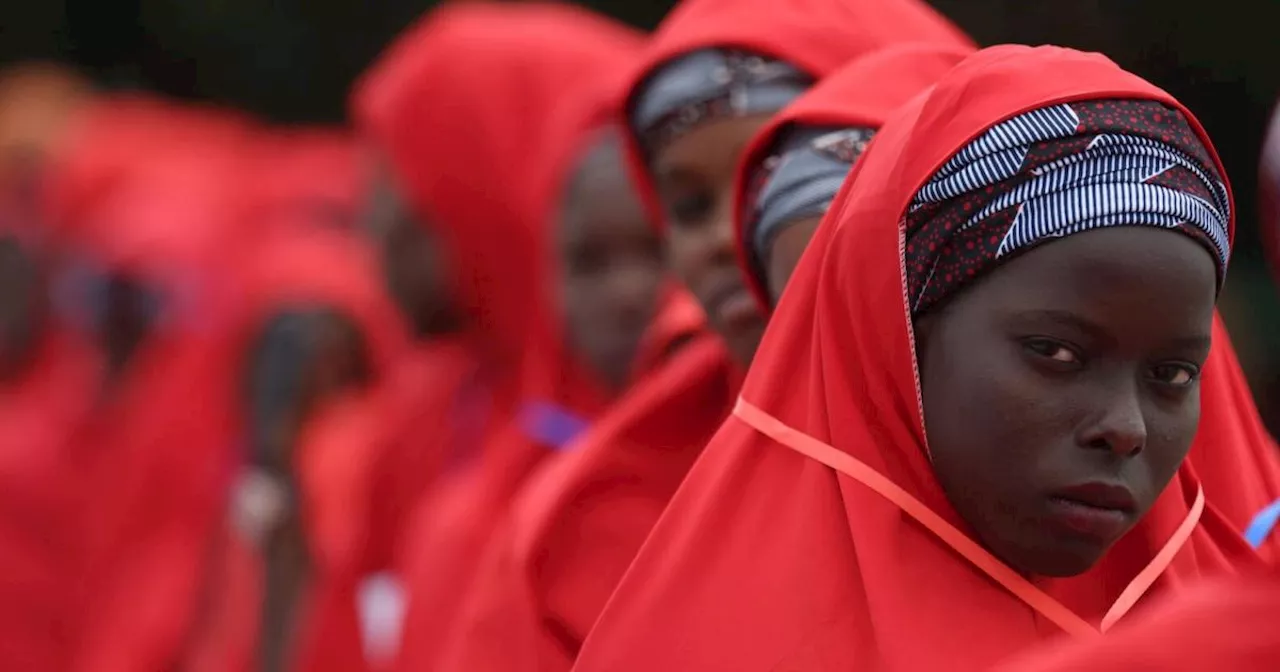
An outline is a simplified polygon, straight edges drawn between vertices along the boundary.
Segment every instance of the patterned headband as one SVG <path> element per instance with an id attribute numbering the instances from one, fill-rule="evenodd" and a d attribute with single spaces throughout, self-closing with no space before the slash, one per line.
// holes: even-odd
<path id="1" fill-rule="evenodd" d="M 913 316 L 926 312 L 976 277 L 1018 253 L 1046 241 L 1089 230 L 1120 226 L 1162 227 L 1182 231 L 1204 245 L 1214 258 L 1221 288 L 1230 255 L 1228 230 L 1231 210 L 1229 194 L 1200 138 L 1179 112 L 1152 100 L 1105 100 L 1056 105 L 1026 113 L 996 125 L 954 155 L 916 194 L 905 217 L 908 294 Z"/>
<path id="2" fill-rule="evenodd" d="M 732 118 L 780 110 L 811 86 L 813 79 L 784 62 L 737 50 L 705 49 L 689 53 L 662 67 L 642 85 L 631 109 L 631 125 L 646 153 L 650 156 L 699 125 L 713 119 Z"/>
<path id="3" fill-rule="evenodd" d="M 799 220 L 825 215 L 853 164 L 862 155 L 875 132 L 875 129 L 791 126 L 781 135 L 775 152 L 763 161 L 751 183 L 758 186 L 749 202 L 751 217 L 746 223 L 755 254 L 763 258 L 774 238 L 789 225 Z"/>

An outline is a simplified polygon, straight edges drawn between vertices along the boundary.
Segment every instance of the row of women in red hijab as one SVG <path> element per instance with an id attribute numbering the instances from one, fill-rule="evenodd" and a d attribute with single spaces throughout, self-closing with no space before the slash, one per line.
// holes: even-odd
<path id="1" fill-rule="evenodd" d="M 1253 516 L 1280 496 L 1280 456 L 1260 422 L 1214 304 L 1226 275 L 1235 225 L 1230 187 L 1210 141 L 1192 114 L 1167 94 L 1100 56 L 1047 46 L 981 49 L 918 0 L 685 0 L 651 38 L 563 5 L 462 3 L 433 12 L 396 42 L 357 86 L 352 105 L 360 149 L 325 138 L 272 135 L 244 119 L 125 99 L 88 105 L 51 161 L 38 197 L 11 196 L 1 232 L 30 264 L 31 327 L 6 362 L 0 532 L 0 655 L 13 670 L 366 669 L 355 599 L 362 577 L 386 567 L 401 575 L 409 600 L 395 670 L 615 670 L 1060 669 L 1053 665 L 1127 665 L 1167 632 L 1200 634 L 1233 608 L 1255 628 L 1278 609 L 1272 591 L 1211 592 L 1212 582 L 1244 574 L 1265 587 L 1278 541 L 1243 537 Z M 1263 632 L 1250 631 L 1244 655 L 1265 656 Z"/>

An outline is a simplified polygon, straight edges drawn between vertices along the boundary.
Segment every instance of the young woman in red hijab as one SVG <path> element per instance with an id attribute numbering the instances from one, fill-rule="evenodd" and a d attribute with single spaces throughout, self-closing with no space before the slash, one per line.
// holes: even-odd
<path id="1" fill-rule="evenodd" d="M 739 196 L 735 220 L 739 261 L 758 304 L 770 313 L 814 232 L 851 168 L 889 112 L 951 68 L 965 52 L 950 49 L 913 45 L 884 51 L 858 61 L 829 78 L 774 119 L 755 140 L 740 167 L 737 184 Z M 1201 432 L 1218 440 L 1198 443 L 1190 456 L 1213 504 L 1236 528 L 1243 530 L 1280 490 L 1280 452 L 1264 427 L 1222 321 L 1215 315 L 1212 349 L 1202 379 Z M 1280 548 L 1269 538 L 1265 544 L 1254 544 L 1269 555 Z M 868 98 L 863 92 L 873 87 L 880 96 Z"/>
<path id="2" fill-rule="evenodd" d="M 549 249 L 547 211 L 552 201 L 543 162 L 557 148 L 551 131 L 562 100 L 629 64 L 641 37 L 625 27 L 569 6 L 548 4 L 452 5 L 432 14 L 393 47 L 365 81 L 357 98 L 364 125 L 428 236 L 402 239 L 393 232 L 384 238 L 383 257 L 400 303 L 415 305 L 413 285 L 432 285 L 409 275 L 397 259 L 414 245 L 434 244 L 462 323 L 458 340 L 478 371 L 470 383 L 452 397 L 481 394 L 480 404 L 452 411 L 438 447 L 429 450 L 453 462 L 421 504 L 406 556 L 410 598 L 401 660 L 410 669 L 430 667 L 458 603 L 468 588 L 477 555 L 523 479 L 562 439 L 560 431 L 602 411 L 610 395 L 571 358 L 549 301 L 551 277 L 542 250 Z"/>
<path id="3" fill-rule="evenodd" d="M 1280 586 L 1274 573 L 1232 581 L 1208 581 L 1157 605 L 1106 637 L 1086 642 L 1067 641 L 1053 644 L 999 668 L 999 672 L 1126 672 L 1136 670 L 1159 670 L 1163 672 L 1194 672 L 1216 669 L 1250 672 L 1272 671 L 1280 660 L 1280 638 L 1276 637 L 1275 625 L 1280 617 Z"/>
<path id="4" fill-rule="evenodd" d="M 781 3 L 732 0 L 695 0 L 679 4 L 661 25 L 631 86 L 626 103 L 632 166 L 639 186 L 663 227 L 672 269 L 703 306 L 714 329 L 724 337 L 736 360 L 745 367 L 758 343 L 765 324 L 744 287 L 733 257 L 731 220 L 733 175 L 742 149 L 770 117 L 818 80 L 846 62 L 893 44 L 920 42 L 968 46 L 969 40 L 926 4 L 913 0 L 870 0 L 852 3 L 826 0 Z"/>
<path id="5" fill-rule="evenodd" d="M 489 551 L 474 599 L 461 618 L 465 631 L 446 670 L 568 670 L 611 592 L 671 495 L 702 448 L 702 443 L 720 423 L 734 392 L 733 375 L 722 345 L 710 331 L 704 331 L 666 367 L 640 383 L 571 450 L 535 478 L 512 509 L 511 530 Z M 867 68 L 857 87 L 867 95 L 866 106 L 881 118 L 909 97 L 910 79 L 919 91 L 928 84 L 931 65 L 933 79 L 963 57 L 963 50 L 939 51 L 917 46 L 921 54 L 942 53 L 937 64 L 916 64 L 916 69 Z M 900 84 L 887 85 L 894 77 L 903 79 Z"/>
<path id="6" fill-rule="evenodd" d="M 733 415 L 707 447 L 600 618 L 574 669 L 982 669 L 1053 636 L 1097 637 L 1150 593 L 1169 592 L 1203 576 L 1258 565 L 1258 557 L 1207 499 L 1187 454 L 1197 437 L 1200 372 L 1208 356 L 1216 296 L 1225 273 L 1232 228 L 1230 197 L 1220 164 L 1196 120 L 1170 96 L 1098 56 L 1050 47 L 1004 46 L 972 56 L 886 122 L 854 169 L 790 280 Z"/>

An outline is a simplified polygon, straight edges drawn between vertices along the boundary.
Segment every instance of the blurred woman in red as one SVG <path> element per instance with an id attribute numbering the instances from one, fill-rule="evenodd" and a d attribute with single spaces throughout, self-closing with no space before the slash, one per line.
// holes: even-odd
<path id="1" fill-rule="evenodd" d="M 237 230 L 235 187 L 249 126 L 238 117 L 139 99 L 104 99 L 85 111 L 50 173 L 49 203 L 52 216 L 65 228 L 56 299 L 98 349 L 102 373 L 94 386 L 92 416 L 76 430 L 57 469 L 57 487 L 65 488 L 78 513 L 66 522 L 78 545 L 75 613 L 67 616 L 74 639 L 74 669 L 110 671 L 164 668 L 179 659 L 201 583 L 201 571 L 228 478 L 235 437 L 227 396 L 219 393 L 230 383 L 224 325 L 235 302 L 225 272 L 243 232 Z"/>
<path id="2" fill-rule="evenodd" d="M 474 364 L 472 380 L 443 398 L 440 429 L 413 437 L 435 445 L 421 447 L 447 463 L 439 482 L 420 505 L 406 572 L 411 596 L 401 660 L 406 669 L 433 668 L 454 611 L 470 585 L 474 561 L 525 475 L 602 411 L 631 371 L 614 357 L 629 360 L 652 313 L 661 270 L 656 249 L 643 225 L 628 243 L 627 280 L 602 287 L 635 286 L 618 294 L 616 322 L 608 337 L 573 341 L 586 330 L 568 328 L 576 310 L 556 296 L 549 212 L 564 185 L 544 169 L 548 156 L 569 151 L 551 131 L 563 98 L 618 72 L 638 49 L 640 36 L 620 25 L 569 6 L 536 4 L 456 5 L 432 13 L 391 47 L 360 88 L 356 103 L 367 135 L 378 148 L 398 189 L 385 189 L 411 201 L 414 217 L 385 218 L 379 243 L 391 290 L 423 334 L 446 314 L 463 357 Z M 433 310 L 429 297 L 446 296 L 452 312 Z M 587 249 L 583 263 L 594 264 L 601 251 Z M 595 246 L 597 242 L 580 240 L 569 244 Z M 589 272 L 611 273 L 607 264 Z"/>

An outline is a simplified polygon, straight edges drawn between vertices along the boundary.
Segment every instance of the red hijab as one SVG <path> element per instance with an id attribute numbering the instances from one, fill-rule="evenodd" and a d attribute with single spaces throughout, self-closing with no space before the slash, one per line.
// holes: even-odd
<path id="1" fill-rule="evenodd" d="M 1276 635 L 1275 625 L 1280 619 L 1280 584 L 1274 574 L 1235 581 L 1209 581 L 1161 603 L 1107 637 L 1089 642 L 1064 642 L 1035 652 L 999 668 L 1000 672 L 1125 672 L 1135 670 L 1159 670 L 1163 672 L 1194 672 L 1217 669 L 1245 672 L 1262 672 L 1274 669 L 1280 657 L 1280 639 Z"/>
<path id="2" fill-rule="evenodd" d="M 161 293 L 160 315 L 118 380 L 99 394 L 91 421 L 77 430 L 67 474 L 82 474 L 75 489 L 83 513 L 77 522 L 83 548 L 75 629 L 76 669 L 107 671 L 162 668 L 174 662 L 189 624 L 209 535 L 217 519 L 234 437 L 231 409 L 221 394 L 230 371 L 223 325 L 232 304 L 230 289 L 218 272 L 237 239 L 234 180 L 240 161 L 241 124 L 211 112 L 193 112 L 156 103 L 104 103 L 91 112 L 55 169 L 50 196 L 52 213 L 67 226 L 67 249 L 72 265 L 133 274 Z M 69 285 L 73 310 L 87 309 L 81 286 Z M 201 402 L 192 404 L 194 390 Z"/>
<path id="3" fill-rule="evenodd" d="M 1259 562 L 1235 529 L 1203 500 L 1194 468 L 1186 463 L 1146 517 L 1090 571 L 1076 578 L 1028 582 L 971 540 L 938 484 L 926 456 L 904 287 L 900 221 L 910 199 L 950 156 L 992 125 L 1019 113 L 1054 103 L 1101 98 L 1153 99 L 1182 111 L 1207 146 L 1203 130 L 1173 98 L 1100 56 L 1051 47 L 1003 46 L 982 51 L 964 62 L 887 122 L 857 166 L 810 244 L 771 323 L 733 416 L 713 439 L 621 584 L 582 652 L 580 670 L 717 669 L 981 669 L 1065 630 L 1078 638 L 1096 636 L 1149 592 L 1166 592 L 1207 575 Z"/>
<path id="4" fill-rule="evenodd" d="M 697 50 L 712 48 L 735 48 L 782 60 L 819 80 L 849 61 L 891 45 L 914 42 L 972 47 L 972 41 L 938 12 L 920 0 L 804 0 L 781 2 L 770 0 L 688 0 L 677 5 L 659 26 L 631 80 L 629 103 L 634 101 L 647 77 L 670 60 Z M 635 133 L 628 133 L 628 155 L 632 175 L 656 221 L 665 225 L 664 214 Z"/>
<path id="5" fill-rule="evenodd" d="M 356 112 L 368 135 L 383 152 L 416 211 L 441 239 L 455 274 L 458 296 L 474 325 L 464 344 L 479 365 L 488 418 L 476 432 L 455 410 L 448 441 L 481 446 L 480 456 L 460 469 L 453 469 L 420 505 L 407 555 L 410 601 L 402 660 L 410 668 L 429 667 L 457 602 L 465 592 L 474 561 L 510 497 L 533 465 L 547 453 L 546 447 L 530 440 L 520 421 L 520 403 L 532 389 L 544 392 L 555 402 L 585 416 L 599 411 L 606 401 L 583 376 L 560 377 L 557 365 L 570 361 L 549 347 L 558 331 L 548 308 L 548 277 L 544 256 L 550 200 L 545 162 L 556 152 L 553 129 L 563 101 L 629 63 L 640 37 L 624 26 L 564 4 L 450 5 L 432 13 L 397 42 L 359 87 Z M 525 356 L 549 359 L 537 366 Z"/>

